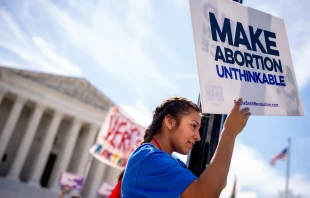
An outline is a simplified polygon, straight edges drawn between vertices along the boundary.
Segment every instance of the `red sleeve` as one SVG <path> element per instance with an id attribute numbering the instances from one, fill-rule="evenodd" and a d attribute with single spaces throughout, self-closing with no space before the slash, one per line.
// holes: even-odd
<path id="1" fill-rule="evenodd" d="M 119 180 L 119 181 L 111 193 L 109 197 L 110 198 L 120 198 L 121 196 L 121 186 L 122 180 Z"/>

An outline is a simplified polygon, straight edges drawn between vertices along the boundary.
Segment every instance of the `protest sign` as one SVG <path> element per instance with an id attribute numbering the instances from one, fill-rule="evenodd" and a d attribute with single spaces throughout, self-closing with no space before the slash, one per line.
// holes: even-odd
<path id="1" fill-rule="evenodd" d="M 97 194 L 100 196 L 108 197 L 111 193 L 114 188 L 115 187 L 110 184 L 105 182 L 104 181 L 97 191 Z"/>
<path id="2" fill-rule="evenodd" d="M 288 115 L 299 116 L 304 114 L 297 84 L 285 26 L 284 20 L 266 13 L 250 8 L 236 2 L 229 0 L 190 0 L 190 5 L 195 48 L 199 79 L 200 89 L 200 94 L 203 113 L 222 114 L 228 114 L 235 101 L 239 98 L 243 98 L 243 107 L 249 107 L 252 114 L 259 115 Z"/>
<path id="3" fill-rule="evenodd" d="M 73 189 L 80 190 L 82 189 L 84 183 L 84 179 L 83 176 L 78 175 L 68 172 L 62 172 L 59 179 L 59 184 L 62 186 L 67 186 Z"/>
<path id="4" fill-rule="evenodd" d="M 137 124 L 121 112 L 119 110 L 117 107 L 112 107 L 107 116 L 101 128 L 97 138 L 96 144 L 90 149 L 90 153 L 96 158 L 102 162 L 110 166 L 117 168 L 121 170 L 125 167 L 129 156 L 133 151 L 136 148 L 141 144 L 145 132 L 145 128 Z"/>

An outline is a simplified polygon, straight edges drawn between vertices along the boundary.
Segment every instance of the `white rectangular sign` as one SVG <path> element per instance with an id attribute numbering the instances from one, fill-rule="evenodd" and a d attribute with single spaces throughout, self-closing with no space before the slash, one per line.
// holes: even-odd
<path id="1" fill-rule="evenodd" d="M 74 174 L 69 172 L 62 172 L 59 179 L 59 184 L 62 186 L 67 186 L 74 189 L 81 190 L 83 186 L 84 182 L 84 177 L 79 175 Z"/>
<path id="2" fill-rule="evenodd" d="M 96 158 L 102 162 L 110 166 L 123 170 L 131 153 L 142 143 L 145 130 L 143 126 L 139 125 L 132 120 L 123 113 L 115 106 L 110 109 L 110 110 L 101 128 L 97 138 L 96 144 L 90 149 L 90 153 Z"/>
<path id="3" fill-rule="evenodd" d="M 299 116 L 304 115 L 303 109 L 298 89 L 285 26 L 283 19 L 271 15 L 245 6 L 231 0 L 190 0 L 190 5 L 193 31 L 197 63 L 200 87 L 200 93 L 203 113 L 228 114 L 234 103 L 238 98 L 242 98 L 244 102 L 242 107 L 249 107 L 252 114 L 257 115 L 286 115 Z"/>

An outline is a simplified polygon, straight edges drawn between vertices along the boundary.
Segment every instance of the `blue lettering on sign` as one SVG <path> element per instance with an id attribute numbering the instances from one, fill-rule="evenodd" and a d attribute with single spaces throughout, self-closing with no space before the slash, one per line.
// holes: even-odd
<path id="1" fill-rule="evenodd" d="M 257 69 L 266 70 L 272 72 L 279 72 L 283 73 L 283 70 L 281 60 L 272 59 L 268 57 L 264 57 L 257 55 L 244 52 L 244 53 L 238 50 L 232 51 L 232 50 L 228 48 L 224 48 L 223 52 L 221 48 L 222 47 L 218 46 L 216 48 L 215 57 L 216 62 L 220 60 L 224 63 L 235 64 L 235 63 L 239 66 L 243 66 Z"/>
<path id="2" fill-rule="evenodd" d="M 279 76 L 272 74 L 268 74 L 259 72 L 255 72 L 247 70 L 243 70 L 236 68 L 223 66 L 219 67 L 219 65 L 216 65 L 216 69 L 217 73 L 220 78 L 224 78 L 248 82 L 252 82 L 262 84 L 266 84 L 278 86 L 286 86 L 284 79 L 284 76 L 280 75 Z"/>
<path id="3" fill-rule="evenodd" d="M 218 77 L 223 78 L 254 83 L 278 86 L 286 86 L 281 60 L 273 58 L 273 56 L 281 56 L 276 48 L 277 46 L 275 41 L 276 37 L 276 33 L 265 30 L 248 26 L 246 31 L 242 23 L 238 22 L 236 23 L 236 27 L 234 32 L 231 27 L 231 20 L 225 17 L 223 21 L 223 25 L 221 28 L 214 13 L 209 12 L 209 16 L 211 31 L 211 36 L 213 41 L 225 43 L 231 46 L 237 47 L 244 46 L 247 50 L 255 52 L 259 51 L 263 54 L 272 55 L 272 56 L 263 56 L 242 51 L 240 49 L 234 50 L 224 47 L 216 46 L 215 56 L 214 54 L 215 61 L 219 61 L 226 64 L 221 66 L 216 63 L 216 70 Z M 224 66 L 229 64 L 233 66 Z M 262 34 L 265 39 L 261 38 Z M 264 40 L 264 43 L 260 42 Z M 257 70 L 259 71 L 252 71 Z"/>
<path id="4" fill-rule="evenodd" d="M 234 37 L 233 37 L 231 28 L 230 19 L 226 18 L 224 20 L 222 29 L 219 25 L 215 16 L 213 12 L 209 12 L 209 16 L 211 27 L 211 33 L 213 41 L 218 41 L 218 36 L 221 42 L 225 43 L 227 39 L 228 44 L 232 46 L 238 47 L 241 45 L 243 45 L 249 50 L 257 52 L 258 47 L 262 53 L 276 56 L 280 56 L 279 51 L 271 47 L 277 47 L 276 42 L 271 39 L 276 39 L 276 33 L 265 30 L 259 29 L 258 28 L 255 32 L 252 26 L 248 27 L 250 35 L 250 41 L 247 37 L 242 23 L 238 22 L 237 23 Z M 266 50 L 260 41 L 260 37 L 262 33 L 263 32 L 265 39 Z"/>

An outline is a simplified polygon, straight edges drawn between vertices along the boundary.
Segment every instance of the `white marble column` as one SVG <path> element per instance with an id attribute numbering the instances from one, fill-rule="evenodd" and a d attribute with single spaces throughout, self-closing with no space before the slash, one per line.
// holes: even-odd
<path id="1" fill-rule="evenodd" d="M 93 125 L 91 125 L 88 131 L 86 136 L 81 144 L 83 145 L 82 152 L 81 150 L 79 161 L 76 163 L 78 164 L 76 170 L 74 170 L 74 173 L 84 176 L 84 182 L 86 181 L 87 175 L 89 171 L 90 166 L 89 157 L 91 156 L 89 152 L 90 148 L 92 147 L 95 142 L 95 136 L 96 136 L 99 129 L 100 128 Z M 72 190 L 70 196 L 78 194 L 80 193 L 76 190 Z"/>
<path id="2" fill-rule="evenodd" d="M 38 187 L 40 186 L 40 180 L 47 161 L 49 157 L 50 152 L 53 145 L 54 139 L 56 135 L 61 122 L 63 116 L 60 112 L 56 111 L 55 112 L 51 122 L 47 131 L 46 132 L 42 145 L 35 164 L 30 177 L 30 184 L 31 184 Z"/>
<path id="3" fill-rule="evenodd" d="M 4 153 L 12 135 L 22 110 L 25 103 L 25 101 L 23 98 L 17 97 L 17 98 L 10 112 L 4 127 L 2 132 L 0 136 L 0 159 L 1 159 Z"/>
<path id="4" fill-rule="evenodd" d="M 113 167 L 109 167 L 108 173 L 104 176 L 104 180 L 107 182 L 112 185 L 116 185 L 118 181 L 118 177 L 121 172 L 122 171 Z"/>
<path id="5" fill-rule="evenodd" d="M 60 175 L 61 171 L 66 171 L 68 167 L 69 163 L 71 159 L 72 153 L 73 153 L 75 144 L 79 134 L 79 132 L 83 123 L 82 121 L 78 119 L 74 119 L 74 120 L 68 135 L 66 139 L 67 141 L 63 144 L 65 144 L 62 150 L 62 153 L 60 157 L 58 166 L 55 167 L 55 169 L 52 174 L 50 182 L 52 184 L 51 186 L 54 190 L 59 189 L 58 184 L 58 179 Z"/>
<path id="6" fill-rule="evenodd" d="M 34 110 L 28 123 L 24 137 L 19 147 L 19 149 L 16 155 L 10 171 L 8 177 L 11 179 L 15 180 L 19 180 L 19 176 L 27 155 L 29 151 L 39 124 L 44 111 L 44 107 L 39 104 L 37 104 Z"/>
<path id="7" fill-rule="evenodd" d="M 1 91 L 0 92 L 0 106 L 1 104 L 3 99 L 5 95 L 5 92 Z"/>
<path id="8" fill-rule="evenodd" d="M 94 143 L 95 137 L 97 134 L 97 130 L 98 132 L 99 128 L 91 124 L 89 132 L 88 131 L 87 136 L 83 142 L 84 147 L 82 153 L 81 151 L 80 159 L 78 163 L 78 165 L 77 169 L 75 173 L 81 175 L 82 175 L 85 177 L 84 173 L 88 160 L 90 154 L 89 151 L 91 147 L 92 147 Z"/>
<path id="9" fill-rule="evenodd" d="M 102 183 L 103 181 L 103 177 L 108 167 L 108 166 L 94 158 L 93 163 L 97 163 L 96 164 L 94 167 L 95 170 L 91 170 L 92 173 L 90 177 L 86 179 L 91 183 L 86 186 L 89 188 L 85 189 L 85 197 L 92 198 L 97 198 L 97 191 Z"/>

